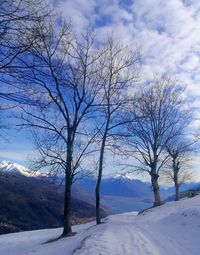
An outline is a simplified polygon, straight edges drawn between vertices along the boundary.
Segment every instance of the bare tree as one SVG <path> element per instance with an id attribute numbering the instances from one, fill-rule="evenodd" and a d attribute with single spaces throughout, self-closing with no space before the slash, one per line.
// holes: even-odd
<path id="1" fill-rule="evenodd" d="M 102 65 L 103 67 L 101 75 L 102 87 L 102 100 L 100 103 L 100 122 L 102 126 L 100 133 L 100 148 L 98 164 L 98 173 L 96 187 L 95 191 L 96 197 L 96 220 L 97 224 L 101 224 L 100 207 L 100 189 L 102 176 L 105 150 L 111 147 L 115 147 L 117 129 L 125 123 L 122 117 L 122 112 L 129 99 L 128 94 L 128 90 L 131 89 L 134 84 L 138 79 L 138 70 L 137 66 L 140 55 L 138 51 L 132 51 L 126 47 L 124 47 L 118 43 L 114 43 L 112 39 L 110 39 L 107 44 L 106 51 L 106 55 L 103 61 L 104 61 Z"/>
<path id="2" fill-rule="evenodd" d="M 37 0 L 0 0 L 0 115 L 1 119 L 0 130 L 0 142 L 7 140 L 7 135 L 6 130 L 8 127 L 5 123 L 2 116 L 5 111 L 13 108 L 18 103 L 23 101 L 23 96 L 17 93 L 15 85 L 15 81 L 11 73 L 16 72 L 16 67 L 20 68 L 19 60 L 20 56 L 22 58 L 24 53 L 30 48 L 33 42 L 34 38 L 30 37 L 32 33 L 31 31 L 34 26 L 35 28 L 37 20 L 44 20 L 51 13 L 50 8 L 45 1 Z"/>
<path id="3" fill-rule="evenodd" d="M 98 95 L 101 85 L 99 72 L 102 70 L 100 63 L 104 51 L 96 49 L 94 49 L 94 38 L 88 34 L 80 39 L 76 39 L 71 30 L 71 26 L 60 18 L 58 23 L 55 20 L 49 19 L 48 23 L 39 21 L 37 28 L 33 33 L 35 39 L 34 43 L 27 53 L 27 58 L 20 61 L 24 67 L 23 71 L 18 73 L 19 84 L 22 84 L 21 89 L 28 99 L 21 107 L 22 111 L 23 126 L 32 129 L 34 141 L 40 155 L 37 159 L 36 168 L 45 167 L 49 172 L 62 171 L 65 176 L 64 227 L 62 236 L 67 236 L 72 234 L 70 215 L 71 211 L 71 189 L 75 177 L 85 165 L 85 159 L 93 149 L 90 145 L 93 141 L 98 131 L 93 120 L 95 101 Z M 30 66 L 33 68 L 25 68 Z"/>
<path id="4" fill-rule="evenodd" d="M 166 170 L 163 171 L 164 178 L 168 181 L 171 182 L 173 181 L 175 186 L 175 201 L 178 201 L 180 198 L 180 192 L 179 190 L 181 185 L 186 182 L 191 180 L 193 176 L 193 173 L 190 168 L 189 163 L 191 160 L 190 155 L 194 149 L 194 145 L 195 145 L 197 141 L 192 142 L 186 141 L 185 137 L 183 136 L 179 136 L 172 140 L 167 146 L 166 150 L 169 156 L 169 160 L 166 165 Z"/>
<path id="5" fill-rule="evenodd" d="M 0 72 L 7 72 L 7 68 L 11 66 L 16 58 L 29 48 L 31 46 L 30 41 L 24 39 L 29 36 L 31 29 L 35 26 L 35 22 L 39 20 L 45 19 L 45 17 L 49 15 L 51 11 L 49 7 L 45 1 L 37 0 L 1 0 L 0 3 Z"/>
<path id="6" fill-rule="evenodd" d="M 162 77 L 144 85 L 138 93 L 137 100 L 133 103 L 131 108 L 128 110 L 129 118 L 133 120 L 131 123 L 127 124 L 128 133 L 126 134 L 126 142 L 129 148 L 133 148 L 133 152 L 130 153 L 137 161 L 140 164 L 136 164 L 135 169 L 140 172 L 146 172 L 150 175 L 154 196 L 154 206 L 158 206 L 162 204 L 160 194 L 158 180 L 160 171 L 167 161 L 170 155 L 164 155 L 165 148 L 169 142 L 181 132 L 180 126 L 180 122 L 183 122 L 181 107 L 182 107 L 182 101 L 181 99 L 183 90 L 174 83 L 174 81 L 167 77 Z"/>
<path id="7" fill-rule="evenodd" d="M 0 94 L 0 100 L 19 101 L 23 98 L 16 94 L 15 84 L 13 78 L 11 74 L 16 71 L 16 67 L 21 68 L 18 58 L 22 57 L 23 53 L 27 51 L 31 46 L 35 38 L 31 36 L 32 34 L 32 30 L 36 25 L 39 20 L 44 20 L 52 11 L 50 7 L 46 1 L 36 0 L 0 0 L 0 83 L 1 87 Z"/>

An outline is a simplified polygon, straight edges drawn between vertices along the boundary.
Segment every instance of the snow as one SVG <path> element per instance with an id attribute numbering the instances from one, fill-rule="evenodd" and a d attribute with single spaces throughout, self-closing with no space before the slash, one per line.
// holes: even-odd
<path id="1" fill-rule="evenodd" d="M 56 238 L 60 236 L 62 232 L 62 228 L 52 229 L 39 230 L 33 231 L 28 231 L 19 233 L 3 235 L 0 236 L 0 254 L 3 255 L 33 255 L 31 254 L 38 255 L 71 255 L 75 249 L 81 245 L 82 240 L 92 233 L 92 228 L 94 225 L 94 223 L 90 223 L 82 225 L 75 226 L 73 230 L 78 233 L 74 236 L 58 240 L 58 241 L 47 243 L 45 244 L 46 241 Z"/>
<path id="2" fill-rule="evenodd" d="M 118 173 L 120 174 L 115 174 L 113 177 L 113 179 L 124 179 L 127 180 L 125 179 L 131 180 L 135 180 L 135 178 L 132 174 L 124 173 Z"/>
<path id="3" fill-rule="evenodd" d="M 34 172 L 30 170 L 19 164 L 10 162 L 8 161 L 1 161 L 0 164 L 0 171 L 9 173 L 20 174 L 28 177 L 35 176 L 35 177 L 38 176 L 44 175 L 44 173 L 39 172 L 41 171 Z"/>
<path id="4" fill-rule="evenodd" d="M 96 226 L 94 222 L 74 227 L 73 231 L 78 232 L 75 236 L 67 238 L 61 239 L 57 241 L 46 244 L 43 243 L 52 238 L 58 237 L 61 233 L 61 229 L 42 230 L 25 232 L 5 235 L 0 236 L 0 255 L 10 254 L 15 255 L 28 255 L 32 254 L 45 255 L 100 255 L 165 255 L 200 255 L 200 244 L 199 240 L 200 232 L 200 195 L 196 197 L 182 200 L 178 202 L 171 202 L 157 208 L 153 208 L 139 215 L 135 212 L 109 216 L 105 219 L 103 224 Z"/>

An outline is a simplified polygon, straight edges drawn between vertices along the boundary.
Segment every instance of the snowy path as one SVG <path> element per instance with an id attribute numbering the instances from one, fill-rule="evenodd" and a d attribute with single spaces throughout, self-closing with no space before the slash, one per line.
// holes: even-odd
<path id="1" fill-rule="evenodd" d="M 80 248 L 73 255 L 200 255 L 200 244 L 199 240 L 200 234 L 200 196 L 190 199 L 188 199 L 177 202 L 168 203 L 161 207 L 152 209 L 137 217 L 137 213 L 125 213 L 123 214 L 110 216 L 105 224 L 102 224 L 101 228 L 100 228 L 82 243 Z"/>
<path id="2" fill-rule="evenodd" d="M 92 237 L 86 239 L 82 244 L 82 248 L 76 251 L 73 255 L 85 255 L 92 254 L 112 255 L 110 254 L 117 255 L 160 255 L 156 249 L 147 238 L 143 232 L 135 225 L 135 220 L 137 213 L 129 213 L 127 214 L 116 215 L 109 217 L 108 223 L 105 223 L 102 229 L 94 234 Z"/>

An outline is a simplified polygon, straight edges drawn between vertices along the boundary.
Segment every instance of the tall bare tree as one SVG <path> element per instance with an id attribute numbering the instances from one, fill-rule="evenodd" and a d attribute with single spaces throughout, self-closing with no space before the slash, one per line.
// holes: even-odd
<path id="1" fill-rule="evenodd" d="M 136 171 L 146 172 L 150 175 L 154 196 L 154 206 L 158 206 L 162 204 L 160 195 L 158 179 L 159 179 L 159 172 L 167 161 L 170 155 L 163 155 L 165 148 L 169 142 L 181 132 L 180 123 L 183 121 L 181 108 L 182 106 L 182 95 L 183 89 L 179 88 L 174 82 L 174 81 L 167 77 L 162 77 L 144 85 L 138 93 L 137 99 L 130 109 L 128 110 L 130 117 L 134 122 L 127 124 L 127 129 L 128 131 L 126 141 L 129 146 L 133 148 L 134 151 L 131 155 L 136 159 L 138 163 L 136 167 Z"/>
<path id="2" fill-rule="evenodd" d="M 33 31 L 33 36 L 36 38 L 25 59 L 20 60 L 24 66 L 23 72 L 18 72 L 18 79 L 21 84 L 21 89 L 28 99 L 22 106 L 22 112 L 23 126 L 32 130 L 35 143 L 40 155 L 36 163 L 37 167 L 45 167 L 49 171 L 63 171 L 65 178 L 64 224 L 64 227 L 62 236 L 67 236 L 72 234 L 70 215 L 71 211 L 71 190 L 74 179 L 77 174 L 84 166 L 84 159 L 93 149 L 89 146 L 93 141 L 98 130 L 94 129 L 95 123 L 93 119 L 95 101 L 99 93 L 101 86 L 100 77 L 99 73 L 102 69 L 100 60 L 105 51 L 94 49 L 94 40 L 92 36 L 87 35 L 78 40 L 72 33 L 70 25 L 60 19 L 58 23 L 50 18 L 48 22 L 39 21 L 35 31 Z"/>
<path id="3" fill-rule="evenodd" d="M 96 197 L 96 220 L 97 224 L 101 224 L 100 207 L 100 190 L 103 170 L 104 156 L 108 145 L 110 147 L 115 144 L 117 129 L 125 123 L 122 117 L 122 112 L 129 99 L 128 92 L 132 87 L 139 77 L 138 72 L 138 62 L 140 55 L 138 51 L 132 51 L 126 47 L 124 47 L 118 43 L 114 43 L 113 39 L 109 39 L 107 44 L 105 57 L 103 60 L 101 77 L 102 85 L 102 99 L 100 103 L 100 122 L 102 125 L 100 132 L 100 148 L 98 164 L 98 173 L 96 187 L 95 191 Z"/>

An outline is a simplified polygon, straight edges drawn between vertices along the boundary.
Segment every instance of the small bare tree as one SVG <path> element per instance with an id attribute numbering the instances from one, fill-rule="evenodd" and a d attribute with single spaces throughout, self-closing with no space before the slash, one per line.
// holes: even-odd
<path id="1" fill-rule="evenodd" d="M 117 129 L 121 126 L 125 124 L 122 116 L 122 112 L 125 106 L 129 102 L 128 90 L 131 89 L 135 82 L 138 81 L 138 62 L 140 55 L 138 51 L 132 51 L 126 47 L 124 47 L 118 43 L 114 43 L 112 39 L 110 39 L 107 44 L 105 57 L 103 60 L 102 67 L 103 67 L 100 79 L 102 83 L 101 96 L 101 100 L 99 103 L 100 117 L 99 119 L 101 128 L 100 131 L 100 148 L 98 164 L 98 171 L 96 187 L 95 194 L 96 192 L 96 220 L 97 224 L 101 224 L 100 207 L 100 189 L 102 177 L 103 170 L 103 166 L 105 154 L 105 150 L 112 147 L 116 148 L 115 139 L 117 133 Z"/>
<path id="2" fill-rule="evenodd" d="M 194 145 L 195 145 L 197 141 L 191 142 L 187 142 L 184 136 L 179 136 L 172 140 L 167 146 L 166 150 L 169 156 L 169 160 L 166 165 L 166 170 L 163 171 L 164 178 L 168 181 L 170 182 L 174 182 L 175 190 L 175 201 L 178 201 L 180 198 L 180 192 L 179 190 L 181 185 L 186 182 L 191 180 L 193 176 L 193 172 L 190 168 L 189 163 L 191 160 L 190 155 L 194 149 Z"/>
<path id="3" fill-rule="evenodd" d="M 159 172 L 168 160 L 169 156 L 163 153 L 167 144 L 180 133 L 179 125 L 182 120 L 181 108 L 182 104 L 181 98 L 183 90 L 177 86 L 169 77 L 161 77 L 148 84 L 145 84 L 138 93 L 137 100 L 133 103 L 131 108 L 128 111 L 129 117 L 132 122 L 127 124 L 126 142 L 130 150 L 133 148 L 133 152 L 130 154 L 140 163 L 136 165 L 136 170 L 140 172 L 146 172 L 150 175 L 154 196 L 154 206 L 158 206 L 162 204 L 160 195 L 158 179 L 159 179 Z"/>
<path id="4" fill-rule="evenodd" d="M 49 172 L 62 171 L 65 176 L 64 221 L 64 227 L 62 236 L 67 236 L 72 234 L 71 222 L 70 218 L 71 210 L 71 189 L 75 177 L 84 166 L 85 158 L 93 150 L 90 146 L 94 139 L 97 132 L 94 127 L 93 115 L 95 110 L 93 106 L 98 95 L 101 85 L 99 78 L 99 73 L 102 69 L 100 63 L 104 51 L 96 49 L 94 49 L 94 38 L 88 34 L 79 40 L 72 34 L 71 26 L 60 18 L 59 21 L 49 19 L 48 23 L 39 21 L 35 31 L 33 29 L 34 43 L 27 54 L 26 59 L 22 59 L 21 61 L 24 68 L 22 72 L 18 72 L 18 79 L 21 84 L 21 88 L 28 99 L 21 107 L 23 112 L 21 117 L 23 120 L 23 126 L 32 129 L 36 147 L 39 152 L 40 156 L 37 160 L 37 168 L 41 167 L 45 167 Z"/>

